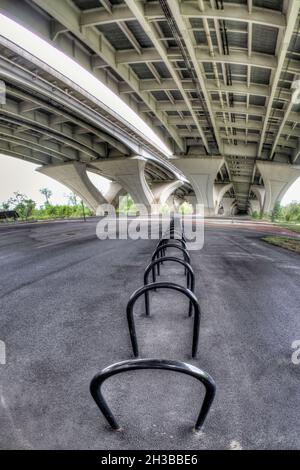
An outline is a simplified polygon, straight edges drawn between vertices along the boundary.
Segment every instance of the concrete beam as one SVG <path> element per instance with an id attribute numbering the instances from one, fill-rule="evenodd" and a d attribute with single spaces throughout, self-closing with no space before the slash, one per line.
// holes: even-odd
<path id="1" fill-rule="evenodd" d="M 293 33 L 295 25 L 297 21 L 300 5 L 300 0 L 289 0 L 288 5 L 288 9 L 286 17 L 286 26 L 284 32 L 282 36 L 280 47 L 277 55 L 278 61 L 277 67 L 273 78 L 271 88 L 271 92 L 264 120 L 258 151 L 258 156 L 260 157 L 262 153 L 263 146 L 267 129 L 268 123 L 272 109 L 274 98 L 275 100 L 278 85 L 284 65 L 287 53 Z"/>
<path id="2" fill-rule="evenodd" d="M 191 105 L 189 96 L 188 96 L 183 87 L 179 76 L 168 56 L 166 52 L 166 49 L 154 25 L 147 18 L 142 4 L 133 0 L 125 0 L 126 5 L 128 6 L 135 16 L 140 25 L 144 29 L 151 40 L 165 65 L 168 69 L 173 79 L 176 83 L 179 90 L 186 104 L 186 107 L 190 112 L 194 120 L 200 135 L 207 150 L 209 153 L 209 148 L 207 140 L 203 130 L 198 120 L 198 118 Z"/>
<path id="3" fill-rule="evenodd" d="M 139 79 L 127 65 L 123 64 L 117 64 L 116 59 L 116 52 L 110 43 L 100 31 L 95 26 L 87 27 L 83 26 L 81 13 L 75 5 L 67 0 L 60 0 L 58 3 L 57 0 L 33 0 L 33 2 L 41 8 L 61 24 L 76 37 L 85 44 L 109 66 L 125 81 L 130 84 L 133 89 L 147 105 L 150 109 L 162 123 L 182 151 L 183 149 L 183 143 L 173 128 L 168 125 L 167 115 L 156 110 L 156 101 L 150 92 L 141 92 L 139 88 Z"/>

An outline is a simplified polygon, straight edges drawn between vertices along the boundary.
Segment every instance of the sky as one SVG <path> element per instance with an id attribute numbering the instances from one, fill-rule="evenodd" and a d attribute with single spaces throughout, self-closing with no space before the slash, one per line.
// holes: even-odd
<path id="1" fill-rule="evenodd" d="M 71 192 L 68 188 L 49 177 L 34 171 L 39 166 L 28 162 L 8 156 L 0 155 L 0 204 L 12 196 L 14 192 L 18 191 L 37 202 L 38 206 L 45 202 L 44 196 L 40 194 L 39 189 L 46 187 L 52 191 L 51 203 L 55 204 L 64 204 L 68 203 L 68 196 Z M 293 201 L 300 201 L 300 177 L 287 192 L 282 201 L 282 205 L 286 205 Z M 99 190 L 105 192 L 109 185 L 109 181 L 98 175 L 87 173 L 91 180 Z"/>

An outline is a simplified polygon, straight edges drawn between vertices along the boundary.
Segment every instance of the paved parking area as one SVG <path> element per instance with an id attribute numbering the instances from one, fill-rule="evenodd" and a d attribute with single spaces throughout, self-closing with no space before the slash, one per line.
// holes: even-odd
<path id="1" fill-rule="evenodd" d="M 261 233 L 250 228 L 231 225 L 206 225 L 204 249 L 191 252 L 191 262 L 196 275 L 196 293 L 201 303 L 202 317 L 198 359 L 190 359 L 192 323 L 187 316 L 187 301 L 174 291 L 151 294 L 152 317 L 146 320 L 141 300 L 136 306 L 136 317 L 141 356 L 183 360 L 197 365 L 210 373 L 217 383 L 217 395 L 202 435 L 191 433 L 204 393 L 197 382 L 185 376 L 157 371 L 132 372 L 111 378 L 105 387 L 105 395 L 125 432 L 117 433 L 110 430 L 89 394 L 89 382 L 95 373 L 109 364 L 132 357 L 125 313 L 126 304 L 131 293 L 142 284 L 144 268 L 149 261 L 156 242 L 144 240 L 115 240 L 99 241 L 95 235 L 95 221 L 64 222 L 0 227 L 0 339 L 6 343 L 7 363 L 0 366 L 0 448 L 12 449 L 208 449 L 299 448 L 300 395 L 299 390 L 300 367 L 291 363 L 292 342 L 300 338 L 300 256 L 266 244 L 260 240 Z M 171 264 L 164 266 L 161 278 L 184 284 L 182 269 Z"/>

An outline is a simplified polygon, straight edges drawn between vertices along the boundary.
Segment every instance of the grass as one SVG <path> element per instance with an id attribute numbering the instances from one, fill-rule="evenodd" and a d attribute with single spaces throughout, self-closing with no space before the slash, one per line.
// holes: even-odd
<path id="1" fill-rule="evenodd" d="M 266 236 L 262 238 L 262 240 L 270 244 L 281 247 L 300 254 L 300 239 L 295 239 L 290 237 L 272 236 Z"/>
<path id="2" fill-rule="evenodd" d="M 279 226 L 295 232 L 300 233 L 300 224 L 292 223 L 279 223 Z"/>

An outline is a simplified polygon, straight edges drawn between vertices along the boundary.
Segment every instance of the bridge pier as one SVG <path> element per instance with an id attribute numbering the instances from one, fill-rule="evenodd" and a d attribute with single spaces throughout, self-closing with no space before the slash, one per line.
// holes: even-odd
<path id="1" fill-rule="evenodd" d="M 254 213 L 255 211 L 258 214 L 262 213 L 261 212 L 261 206 L 259 200 L 255 199 L 253 199 L 249 201 L 249 205 L 250 215 Z"/>
<path id="2" fill-rule="evenodd" d="M 138 157 L 124 158 L 126 157 L 117 159 L 111 158 L 92 162 L 92 166 L 98 169 L 103 175 L 105 177 L 111 178 L 121 186 L 132 198 L 136 204 L 144 204 L 148 209 L 153 202 L 153 195 L 151 189 L 150 189 L 146 180 L 144 172 L 146 161 Z"/>
<path id="3" fill-rule="evenodd" d="M 61 183 L 67 187 L 78 196 L 96 213 L 98 206 L 109 202 L 93 184 L 87 174 L 86 164 L 75 161 L 75 162 L 53 165 L 46 165 L 37 169 L 37 171 L 50 177 Z"/>
<path id="4" fill-rule="evenodd" d="M 297 179 L 300 175 L 300 166 L 279 163 L 275 162 L 260 161 L 256 163 L 264 182 L 265 194 L 263 208 L 263 213 L 270 214 L 272 212 L 276 203 L 281 201 L 283 197 L 289 188 Z"/>
<path id="5" fill-rule="evenodd" d="M 264 202 L 265 194 L 265 188 L 264 186 L 252 185 L 251 188 L 252 191 L 255 195 L 257 199 L 258 203 L 259 206 L 255 205 L 256 208 L 254 210 L 260 212 L 258 213 L 262 213 L 263 211 Z M 254 203 L 253 205 L 251 200 L 250 203 L 254 208 Z"/>
<path id="6" fill-rule="evenodd" d="M 189 181 L 194 190 L 197 204 L 203 204 L 204 208 L 204 216 L 212 216 L 217 214 L 216 206 L 216 197 L 214 183 L 217 174 L 224 162 L 224 158 L 220 157 L 200 157 L 188 158 L 182 157 L 184 158 L 172 160 L 173 165 L 180 169 Z"/>
<path id="7" fill-rule="evenodd" d="M 219 215 L 221 215 L 224 217 L 230 217 L 234 215 L 235 215 L 236 209 L 236 204 L 235 206 L 236 201 L 235 198 L 231 198 L 227 197 L 229 198 L 223 198 L 220 203 L 222 205 L 223 209 L 223 213 Z"/>
<path id="8" fill-rule="evenodd" d="M 218 214 L 220 206 L 220 205 L 222 202 L 225 194 L 232 188 L 233 184 L 231 183 L 217 183 L 219 184 L 214 184 L 215 207 L 216 214 Z"/>
<path id="9" fill-rule="evenodd" d="M 162 206 L 167 203 L 168 200 L 174 191 L 184 184 L 183 183 L 183 182 L 179 180 L 174 180 L 176 181 L 153 183 L 151 186 L 151 190 L 153 195 L 154 201 L 154 203 L 158 204 Z"/>

